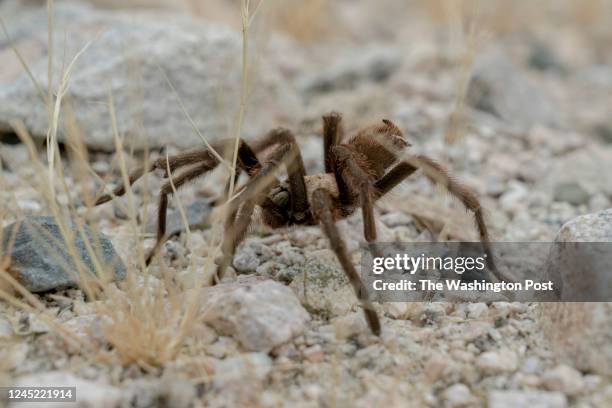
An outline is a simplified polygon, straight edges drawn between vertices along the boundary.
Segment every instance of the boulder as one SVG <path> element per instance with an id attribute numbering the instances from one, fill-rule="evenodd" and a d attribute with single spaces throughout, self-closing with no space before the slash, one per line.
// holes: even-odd
<path id="1" fill-rule="evenodd" d="M 612 245 L 612 208 L 604 211 L 579 217 L 570 221 L 562 227 L 556 239 L 560 245 L 554 246 L 549 258 L 546 271 L 548 279 L 552 280 L 559 289 L 558 294 L 561 300 L 578 300 L 591 301 L 601 299 L 609 302 L 573 303 L 542 303 L 541 308 L 541 323 L 545 333 L 559 357 L 580 369 L 593 371 L 603 375 L 612 375 L 612 351 L 609 346 L 612 342 L 612 305 L 609 301 L 609 296 L 612 291 L 612 253 L 609 249 Z"/>
<path id="2" fill-rule="evenodd" d="M 160 147 L 170 144 L 182 148 L 202 145 L 202 140 L 194 130 L 164 75 L 169 79 L 201 134 L 210 140 L 232 136 L 232 126 L 239 103 L 242 46 L 240 35 L 229 28 L 191 17 L 166 11 L 133 11 L 103 10 L 77 3 L 64 2 L 55 4 L 54 63 L 53 92 L 57 90 L 62 71 L 85 45 L 91 41 L 91 45 L 77 60 L 71 72 L 69 87 L 64 97 L 64 109 L 71 107 L 85 143 L 90 148 L 111 151 L 115 149 L 109 105 L 109 95 L 113 98 L 119 132 L 126 137 L 126 144 L 138 149 Z M 0 36 L 0 58 L 4 66 L 0 71 L 0 130 L 11 131 L 11 121 L 22 120 L 34 138 L 45 139 L 48 127 L 47 110 L 36 88 L 21 66 L 4 36 Z M 297 97 L 283 81 L 275 67 L 264 58 L 259 58 L 251 79 L 252 90 L 243 129 L 245 136 L 255 135 L 276 125 L 296 109 Z M 7 22 L 8 30 L 15 45 L 25 57 L 34 76 L 45 94 L 48 86 L 47 74 L 48 44 L 46 7 L 27 9 Z M 63 141 L 65 136 L 61 125 L 58 138 Z"/>
<path id="3" fill-rule="evenodd" d="M 546 280 L 553 281 L 558 298 L 563 301 L 610 301 L 612 292 L 612 273 L 610 268 L 612 263 L 612 208 L 598 213 L 581 216 L 566 223 L 560 230 L 551 248 L 546 267 Z"/>

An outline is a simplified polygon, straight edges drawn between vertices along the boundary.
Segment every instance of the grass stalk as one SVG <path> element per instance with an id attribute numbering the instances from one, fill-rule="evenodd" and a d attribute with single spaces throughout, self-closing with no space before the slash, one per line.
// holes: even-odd
<path id="1" fill-rule="evenodd" d="M 44 105 L 47 105 L 47 98 L 40 84 L 34 76 L 25 59 L 13 42 L 10 36 L 3 19 L 0 16 L 0 26 L 11 48 L 12 49 L 29 78 L 34 85 L 41 100 Z"/>
<path id="2" fill-rule="evenodd" d="M 240 99 L 238 113 L 235 125 L 235 138 L 234 149 L 232 159 L 232 169 L 228 197 L 233 195 L 235 187 L 235 178 L 238 155 L 238 151 L 242 132 L 242 127 L 246 110 L 248 95 L 249 73 L 248 49 L 249 47 L 249 29 L 251 21 L 249 13 L 250 4 L 250 0 L 241 0 L 241 7 L 242 35 L 242 65 L 241 76 Z"/>

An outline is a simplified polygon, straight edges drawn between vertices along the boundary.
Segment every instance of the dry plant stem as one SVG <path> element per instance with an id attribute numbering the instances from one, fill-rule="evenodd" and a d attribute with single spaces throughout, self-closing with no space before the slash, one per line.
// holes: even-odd
<path id="1" fill-rule="evenodd" d="M 55 197 L 55 186 L 54 182 L 55 166 L 55 162 L 59 155 L 59 148 L 57 140 L 57 132 L 59 127 L 60 113 L 62 100 L 68 89 L 71 72 L 77 60 L 89 47 L 92 43 L 93 39 L 85 45 L 75 56 L 63 74 L 57 92 L 57 96 L 54 104 L 52 99 L 49 99 L 49 128 L 47 134 L 47 155 L 49 171 L 49 183 L 54 199 Z M 51 85 L 51 76 L 48 81 Z M 53 75 L 51 69 L 49 75 Z M 50 49 L 50 59 L 52 58 Z M 52 97 L 50 90 L 50 97 Z"/>
<path id="2" fill-rule="evenodd" d="M 0 266 L 0 279 L 8 283 L 12 289 L 18 293 L 24 300 L 15 297 L 14 294 L 6 291 L 0 285 L 0 299 L 17 308 L 37 315 L 51 327 L 63 336 L 68 343 L 79 348 L 86 348 L 86 342 L 81 338 L 63 327 L 61 323 L 54 318 L 44 313 L 46 309 L 45 305 L 10 274 L 10 258 L 7 256 L 2 259 Z M 19 227 L 19 225 L 13 230 L 7 246 L 7 252 L 10 253 Z"/>
<path id="3" fill-rule="evenodd" d="M 196 133 L 202 140 L 206 147 L 215 157 L 218 161 L 231 170 L 231 168 L 223 158 L 211 145 L 208 141 L 202 134 L 199 130 L 197 126 L 191 116 L 188 112 L 180 96 L 164 70 L 159 65 L 158 68 L 164 77 L 165 80 L 174 94 L 178 101 L 181 109 L 190 123 L 192 127 Z"/>
<path id="4" fill-rule="evenodd" d="M 149 265 L 152 259 L 165 239 L 166 227 L 166 217 L 168 202 L 168 196 L 173 193 L 179 188 L 188 182 L 200 176 L 214 168 L 216 164 L 210 163 L 203 163 L 181 174 L 174 179 L 171 175 L 169 178 L 171 180 L 167 182 L 162 186 L 160 194 L 158 210 L 158 217 L 157 240 L 154 247 L 146 258 L 146 264 Z"/>
<path id="5" fill-rule="evenodd" d="M 302 158 L 294 135 L 286 129 L 276 129 L 269 134 L 274 135 L 279 144 L 264 165 L 252 178 L 249 184 L 241 194 L 243 201 L 241 206 L 234 201 L 230 206 L 226 233 L 222 246 L 223 256 L 219 264 L 217 279 L 220 280 L 233 257 L 236 249 L 245 236 L 250 222 L 255 205 L 262 205 L 269 191 L 275 185 L 279 185 L 274 175 L 275 171 L 284 163 L 288 174 L 289 194 L 294 198 L 291 202 L 291 209 L 294 216 L 298 221 L 305 221 L 309 216 L 307 194 L 304 178 L 306 174 Z M 274 204 L 269 201 L 263 208 L 273 208 Z"/>
<path id="6" fill-rule="evenodd" d="M 240 100 L 238 114 L 236 122 L 235 141 L 232 159 L 232 174 L 230 180 L 230 186 L 228 194 L 228 198 L 233 195 L 235 186 L 234 183 L 234 178 L 236 174 L 239 147 L 243 122 L 246 109 L 246 104 L 248 96 L 249 67 L 248 64 L 249 30 L 250 23 L 249 12 L 250 0 L 242 0 L 241 5 L 242 29 L 242 64 L 241 81 Z"/>
<path id="7" fill-rule="evenodd" d="M 80 282 L 82 288 L 88 297 L 94 298 L 95 295 L 89 279 L 91 276 L 81 258 L 77 253 L 75 246 L 71 244 L 66 246 L 70 258 L 74 260 L 74 265 L 70 265 L 65 259 L 51 249 L 49 242 L 62 246 L 66 243 L 73 243 L 75 238 L 74 234 L 65 224 L 65 218 L 61 211 L 55 198 L 55 194 L 46 181 L 45 176 L 38 179 L 40 183 L 38 188 L 43 194 L 60 231 L 62 243 L 58 237 L 53 236 L 47 231 L 41 228 L 31 232 L 32 236 L 39 241 L 39 245 L 47 250 L 50 256 L 54 257 L 56 262 L 61 265 L 67 270 L 72 270 L 76 267 L 76 277 Z M 46 171 L 44 166 L 38 157 L 34 143 L 25 128 L 24 123 L 17 122 L 12 124 L 15 131 L 28 150 L 30 158 L 35 168 L 39 174 L 44 174 Z M 87 247 L 90 257 L 95 261 L 94 266 L 99 267 L 97 256 L 94 252 L 91 247 Z M 61 160 L 58 160 L 58 165 L 56 169 L 60 175 L 60 180 L 64 181 L 63 174 L 63 168 Z M 70 202 L 68 207 L 70 218 L 75 218 L 76 211 L 73 204 Z M 84 229 L 78 225 L 75 225 L 78 234 L 84 237 Z M 61 183 L 64 189 L 64 193 L 68 194 L 69 189 L 65 183 Z M 100 276 L 104 276 L 104 271 L 96 269 Z"/>
<path id="8" fill-rule="evenodd" d="M 122 178 L 122 186 L 127 186 L 131 181 L 128 172 L 125 160 L 123 148 L 123 138 L 120 137 L 119 132 L 113 96 L 111 92 L 109 92 L 108 103 L 113 132 L 113 137 L 116 150 L 118 153 L 118 158 L 120 170 Z M 138 233 L 137 217 L 136 202 L 131 191 L 128 192 L 128 201 L 127 212 L 130 224 L 132 234 L 137 235 Z M 144 252 L 139 248 L 138 255 L 138 259 L 143 267 L 145 263 Z"/>
<path id="9" fill-rule="evenodd" d="M 233 209 L 229 201 L 233 197 L 235 189 L 235 183 L 237 182 L 239 173 L 238 171 L 239 151 L 241 140 L 242 127 L 246 110 L 249 82 L 249 62 L 248 58 L 249 40 L 249 29 L 251 21 L 249 9 L 250 9 L 250 0 L 241 0 L 241 7 L 242 33 L 242 59 L 241 82 L 239 107 L 235 125 L 235 140 L 233 149 L 231 174 L 227 184 L 229 184 L 227 192 L 228 204 L 225 208 L 225 224 L 226 226 L 235 219 L 237 210 Z M 227 255 L 223 254 L 224 259 L 219 269 L 214 276 L 213 281 L 218 281 L 224 273 Z M 229 249 L 224 238 L 221 248 L 224 252 Z M 233 234 L 239 234 L 241 231 L 233 229 Z M 259 10 L 258 6 L 254 14 Z M 232 253 L 235 249 L 235 245 Z"/>
<path id="10" fill-rule="evenodd" d="M 70 79 L 70 72 L 75 61 L 87 48 L 88 44 L 61 73 L 55 99 L 53 99 L 53 80 L 49 69 L 49 95 L 48 100 L 49 118 L 48 169 L 38 158 L 33 142 L 22 124 L 15 124 L 14 129 L 27 147 L 38 175 L 39 189 L 43 194 L 60 229 L 61 239 L 37 228 L 30 233 L 36 240 L 40 239 L 40 247 L 47 248 L 56 241 L 61 244 L 68 243 L 67 250 L 74 265 L 70 265 L 56 253 L 51 253 L 57 263 L 78 273 L 87 297 L 96 298 L 92 295 L 99 286 L 112 298 L 113 293 L 124 293 L 106 285 L 95 278 L 92 286 L 83 276 L 92 277 L 72 244 L 77 236 L 81 237 L 86 246 L 86 250 L 93 262 L 96 275 L 103 278 L 107 265 L 102 264 L 95 249 L 101 247 L 95 242 L 90 242 L 85 235 L 84 224 L 78 220 L 75 204 L 70 199 L 65 209 L 57 204 L 54 183 L 48 183 L 49 179 L 61 182 L 62 193 L 68 195 L 69 190 L 63 176 L 63 164 L 59 155 L 56 135 L 59 121 L 62 97 L 66 94 Z M 127 316 L 134 319 L 130 322 L 135 329 L 123 337 L 121 333 L 112 342 L 118 355 L 125 361 L 136 362 L 142 367 L 152 369 L 161 362 L 171 358 L 179 347 L 189 326 L 186 320 L 194 321 L 188 317 L 195 315 L 192 310 L 185 314 L 182 302 L 179 311 L 176 307 L 169 319 L 160 319 L 158 313 L 152 313 L 147 303 L 136 301 L 143 298 L 133 298 L 134 292 L 127 292 L 133 302 L 128 302 L 117 311 L 117 303 L 112 303 L 113 311 L 109 310 L 107 314 L 116 313 L 119 322 L 123 322 Z M 0 273 L 23 298 L 21 299 L 0 289 L 0 297 L 13 306 L 34 313 L 44 310 L 44 306 L 11 276 L 0 270 Z M 95 354 L 96 350 L 90 350 L 87 341 L 60 324 L 58 320 L 43 313 L 40 317 L 68 342 L 86 350 L 89 355 Z M 158 301 L 153 309 L 158 311 L 167 306 L 163 296 L 155 296 Z M 113 119 L 116 146 L 118 151 L 122 150 L 116 126 L 116 121 Z M 51 37 L 53 23 L 52 14 L 53 2 L 49 0 L 50 21 L 49 26 Z M 125 162 L 120 156 L 124 185 L 127 178 Z M 62 220 L 69 218 L 75 223 L 70 229 Z M 75 153 L 80 157 L 86 157 L 86 153 L 76 148 Z M 165 328 L 176 321 L 179 335 L 174 328 Z M 134 206 L 132 201 L 130 214 L 135 214 Z M 28 72 L 23 58 L 19 58 Z M 97 178 L 96 174 L 87 166 L 89 171 Z M 50 50 L 50 62 L 54 53 Z M 120 349 L 121 344 L 126 345 L 125 349 Z M 136 344 L 132 341 L 125 341 L 136 338 Z M 166 333 L 158 335 L 164 328 Z M 136 226 L 135 217 L 131 222 Z M 50 39 L 50 48 L 54 42 Z M 49 171 L 49 178 L 44 175 Z M 158 290 L 156 295 L 163 295 Z M 126 356 L 132 354 L 131 359 Z M 128 278 L 134 274 L 128 274 Z"/>
<path id="11" fill-rule="evenodd" d="M 458 76 L 459 76 L 457 93 L 455 99 L 455 107 L 449 118 L 447 129 L 445 136 L 445 142 L 452 145 L 462 138 L 465 132 L 465 117 L 465 100 L 470 79 L 474 64 L 475 56 L 479 46 L 478 41 L 479 29 L 477 20 L 469 20 L 461 15 L 463 10 L 456 10 L 452 13 L 454 22 L 458 27 L 459 35 L 454 37 L 461 39 L 464 57 L 461 61 Z M 459 4 L 459 9 L 463 6 Z M 476 8 L 480 7 L 477 4 Z"/>
<path id="12" fill-rule="evenodd" d="M 20 51 L 16 47 L 13 42 L 9 34 L 4 21 L 0 15 L 0 25 L 6 38 L 8 43 L 18 59 L 20 63 L 26 72 L 29 78 L 34 85 L 41 100 L 43 104 L 47 105 L 47 97 L 39 83 L 34 76 Z"/>
<path id="13" fill-rule="evenodd" d="M 48 73 L 47 71 L 48 79 L 47 99 L 48 117 L 49 123 L 52 123 L 53 119 L 53 95 L 52 91 L 53 87 L 53 68 L 54 46 L 54 37 L 53 33 L 54 27 L 54 0 L 47 0 L 48 26 Z"/>
<path id="14" fill-rule="evenodd" d="M 255 208 L 260 206 L 263 223 L 272 228 L 306 225 L 320 225 L 363 306 L 367 321 L 373 333 L 380 334 L 380 322 L 374 308 L 367 298 L 367 292 L 351 261 L 344 242 L 335 223 L 361 209 L 364 221 L 364 238 L 375 253 L 376 230 L 373 207 L 375 202 L 419 169 L 433 182 L 444 187 L 473 213 L 483 246 L 489 257 L 491 271 L 496 274 L 489 246 L 489 236 L 480 202 L 474 192 L 456 180 L 439 164 L 427 156 L 403 154 L 409 144 L 397 126 L 386 119 L 360 130 L 345 143 L 342 139 L 341 115 L 335 113 L 323 116 L 324 153 L 328 173 L 310 176 L 306 175 L 300 152 L 294 136 L 290 131 L 282 128 L 272 130 L 252 148 L 244 141 L 240 140 L 236 162 L 237 170 L 247 172 L 250 181 L 224 204 L 226 213 L 225 224 L 226 229 L 221 246 L 222 254 L 216 261 L 218 266 L 216 278 L 217 283 L 231 262 L 237 247 L 246 235 Z M 214 168 L 219 163 L 210 151 L 202 149 L 157 160 L 148 168 L 138 169 L 129 176 L 125 184 L 114 190 L 114 196 L 125 193 L 126 187 L 146 172 L 156 168 L 166 168 L 166 177 L 171 177 L 171 181 L 161 186 L 157 249 L 164 239 L 168 195 L 177 191 L 187 182 Z M 261 152 L 275 147 L 262 165 L 254 152 Z M 282 181 L 277 180 L 278 171 L 284 167 L 288 177 Z M 192 166 L 187 170 L 175 176 L 173 172 L 185 166 Z M 111 199 L 111 194 L 98 199 L 98 205 Z"/>

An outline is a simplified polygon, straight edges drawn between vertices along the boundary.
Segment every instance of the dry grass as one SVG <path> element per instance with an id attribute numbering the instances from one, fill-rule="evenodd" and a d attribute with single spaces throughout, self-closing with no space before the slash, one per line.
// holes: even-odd
<path id="1" fill-rule="evenodd" d="M 505 37 L 516 35 L 535 35 L 560 26 L 593 36 L 601 35 L 601 29 L 612 19 L 612 0 L 589 0 L 581 2 L 570 0 L 541 1 L 536 3 L 526 0 L 519 0 L 511 2 L 500 0 L 438 0 L 430 1 L 424 0 L 419 2 L 419 8 L 425 11 L 425 15 L 448 32 L 446 45 L 459 57 L 459 62 L 456 66 L 456 88 L 454 109 L 448 120 L 445 136 L 445 141 L 450 144 L 456 143 L 468 131 L 469 125 L 465 109 L 465 101 L 468 85 L 473 71 L 475 59 L 487 48 L 493 46 Z"/>
<path id="2" fill-rule="evenodd" d="M 83 228 L 93 211 L 91 207 L 95 200 L 93 191 L 85 189 L 81 198 L 88 206 L 85 211 L 77 209 L 74 193 L 66 182 L 66 164 L 59 153 L 58 134 L 62 129 L 71 160 L 70 167 L 78 169 L 76 179 L 88 186 L 87 178 L 92 178 L 99 184 L 105 184 L 89 165 L 88 154 L 69 103 L 65 107 L 62 101 L 70 85 L 71 72 L 78 57 L 88 50 L 91 42 L 76 54 L 61 74 L 56 89 L 53 89 L 53 47 L 49 47 L 48 81 L 50 85 L 45 97 L 26 62 L 15 47 L 14 51 L 40 93 L 48 111 L 48 123 L 46 162 L 42 161 L 30 136 L 22 123 L 14 123 L 14 129 L 28 149 L 35 175 L 29 182 L 45 202 L 45 208 L 55 217 L 75 267 L 75 275 L 88 299 L 97 300 L 88 307 L 75 309 L 89 310 L 103 317 L 102 331 L 110 349 L 106 351 L 76 335 L 53 315 L 46 313 L 46 306 L 38 296 L 30 294 L 8 271 L 9 259 L 5 255 L 0 266 L 0 298 L 14 309 L 28 311 L 40 317 L 75 350 L 88 359 L 93 357 L 107 363 L 127 365 L 137 364 L 144 369 L 151 370 L 177 358 L 195 327 L 202 324 L 200 310 L 200 290 L 210 282 L 214 269 L 214 261 L 223 231 L 222 217 L 217 217 L 212 228 L 217 238 L 211 242 L 204 267 L 198 270 L 194 264 L 188 266 L 197 283 L 191 288 L 186 288 L 175 279 L 161 260 L 157 266 L 160 271 L 157 278 L 151 277 L 149 268 L 145 267 L 142 226 L 137 220 L 137 205 L 130 188 L 127 189 L 127 209 L 129 230 L 132 237 L 139 242 L 136 246 L 138 261 L 136 265 L 128 263 L 127 279 L 117 286 L 104 279 L 112 274 L 112 269 L 101 261 L 96 244 L 84 239 L 95 269 L 91 272 L 83 263 L 74 244 L 75 233 L 84 236 Z M 243 29 L 242 80 L 234 131 L 236 142 L 240 138 L 250 87 L 251 70 L 249 64 L 249 28 L 263 1 L 252 7 L 249 0 L 243 0 L 241 9 Z M 124 185 L 128 183 L 128 169 L 123 138 L 118 130 L 113 99 L 109 94 L 108 104 L 118 162 Z M 17 200 L 14 196 L 9 204 L 0 208 L 2 225 L 25 216 L 18 209 Z M 235 150 L 232 159 L 222 161 L 231 181 L 236 167 L 237 158 Z M 48 0 L 49 42 L 53 42 L 53 0 Z M 185 212 L 179 196 L 175 194 L 175 200 L 188 235 L 190 234 Z M 38 234 L 42 246 L 49 246 L 50 237 Z M 6 182 L 0 173 L 0 187 Z M 60 198 L 67 201 L 67 205 L 59 205 Z M 205 145 L 210 146 L 205 138 L 200 134 Z M 193 122 L 184 109 L 187 120 Z M 0 372 L 9 368 L 0 367 Z M 74 228 L 66 220 L 71 220 Z"/>

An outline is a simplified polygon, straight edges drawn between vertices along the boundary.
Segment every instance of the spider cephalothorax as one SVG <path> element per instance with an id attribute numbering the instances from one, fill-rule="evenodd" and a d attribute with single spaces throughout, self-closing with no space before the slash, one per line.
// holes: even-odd
<path id="1" fill-rule="evenodd" d="M 260 207 L 263 221 L 268 227 L 277 228 L 295 225 L 320 225 L 362 304 L 371 330 L 376 334 L 380 333 L 380 323 L 375 309 L 364 296 L 366 292 L 361 279 L 350 259 L 347 249 L 335 223 L 360 208 L 363 214 L 364 237 L 373 250 L 376 237 L 373 203 L 419 169 L 432 181 L 442 185 L 473 213 L 481 240 L 490 260 L 489 238 L 481 207 L 476 194 L 450 176 L 443 167 L 427 156 L 407 154 L 406 149 L 409 145 L 399 128 L 392 122 L 386 119 L 357 131 L 351 138 L 344 139 L 341 117 L 337 112 L 323 116 L 323 132 L 325 173 L 307 176 L 295 136 L 288 129 L 278 128 L 269 132 L 251 147 L 241 139 L 238 147 L 237 172 L 244 172 L 251 178 L 239 191 L 239 195 L 228 204 L 225 233 L 222 245 L 223 254 L 217 262 L 218 266 L 216 280 L 220 279 L 231 262 L 237 246 L 245 237 L 256 206 Z M 168 196 L 176 189 L 211 170 L 219 164 L 218 156 L 208 149 L 200 149 L 153 161 L 149 166 L 137 169 L 130 174 L 129 183 L 133 183 L 146 172 L 161 169 L 173 180 L 162 185 L 159 204 L 157 243 L 147 258 L 148 264 L 165 238 Z M 96 201 L 99 205 L 125 193 L 126 186 L 120 185 L 110 194 L 105 194 Z M 288 178 L 280 182 L 275 176 L 278 166 L 285 166 Z M 234 140 L 214 144 L 215 152 L 232 145 Z M 257 155 L 272 148 L 271 152 L 262 163 Z M 186 168 L 182 173 L 174 174 L 178 168 Z"/>

